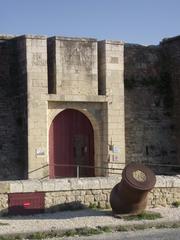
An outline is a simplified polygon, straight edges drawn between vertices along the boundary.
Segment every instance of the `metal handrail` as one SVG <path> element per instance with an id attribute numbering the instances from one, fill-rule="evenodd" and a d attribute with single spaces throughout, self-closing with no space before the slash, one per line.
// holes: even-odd
<path id="1" fill-rule="evenodd" d="M 42 169 L 49 166 L 49 164 L 47 164 L 43 166 L 28 172 L 28 173 L 32 173 Z"/>
<path id="2" fill-rule="evenodd" d="M 124 169 L 122 168 L 113 168 L 98 166 L 83 165 L 75 164 L 49 164 L 49 166 L 53 166 L 66 167 L 75 167 L 76 169 L 76 177 L 79 178 L 80 174 L 80 168 L 84 168 L 95 169 L 93 170 L 98 169 L 111 171 L 112 170 L 118 171 L 116 170 L 121 171 Z M 118 173 L 114 173 L 112 174 L 116 174 Z"/>
<path id="3" fill-rule="evenodd" d="M 89 165 L 73 164 L 58 164 L 54 163 L 56 164 L 47 164 L 39 168 L 33 170 L 28 173 L 32 173 L 42 169 L 46 167 L 58 166 L 61 167 L 75 167 L 76 169 L 76 174 L 77 178 L 79 178 L 80 172 L 80 168 L 84 168 L 95 169 L 93 170 L 97 169 L 106 170 L 110 171 L 109 174 L 114 174 L 112 175 L 120 174 L 112 171 L 121 171 L 124 169 L 122 168 L 112 167 L 94 166 Z M 180 167 L 180 165 L 170 164 L 153 163 L 143 162 L 138 161 L 137 163 L 141 163 L 148 166 L 153 167 L 157 166 L 162 167 L 170 167 L 179 169 Z M 127 164 L 121 162 L 117 164 L 123 165 L 125 166 Z M 163 173 L 166 174 L 166 172 Z"/>
<path id="4" fill-rule="evenodd" d="M 76 166 L 87 168 L 99 169 L 112 170 L 123 170 L 123 168 L 112 168 L 106 167 L 96 166 L 86 165 L 72 164 L 48 164 L 48 166 L 63 166 L 67 167 L 65 166 L 70 167 L 78 167 Z M 124 165 L 126 164 L 123 163 L 119 163 Z"/>

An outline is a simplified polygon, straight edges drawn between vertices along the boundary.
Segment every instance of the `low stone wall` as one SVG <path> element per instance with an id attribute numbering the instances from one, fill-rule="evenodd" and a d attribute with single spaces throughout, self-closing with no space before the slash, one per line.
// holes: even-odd
<path id="1" fill-rule="evenodd" d="M 45 204 L 46 212 L 59 210 L 67 208 L 69 209 L 78 208 L 84 205 L 94 207 L 109 208 L 109 197 L 111 190 L 115 184 L 122 180 L 118 177 L 96 177 L 98 178 L 62 179 L 40 180 L 7 181 L 0 183 L 0 208 L 1 214 L 8 212 L 8 193 L 17 193 L 40 192 L 45 192 Z M 180 175 L 174 177 L 166 176 L 157 176 L 157 180 L 155 188 L 149 193 L 148 204 L 149 207 L 166 206 L 171 204 L 176 201 L 180 201 Z"/>

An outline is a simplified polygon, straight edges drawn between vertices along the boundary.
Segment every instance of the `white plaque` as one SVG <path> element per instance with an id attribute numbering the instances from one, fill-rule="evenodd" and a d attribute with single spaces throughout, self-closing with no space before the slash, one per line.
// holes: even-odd
<path id="1" fill-rule="evenodd" d="M 120 152 L 120 148 L 119 147 L 114 145 L 113 148 L 113 153 L 119 153 Z"/>
<path id="2" fill-rule="evenodd" d="M 39 148 L 37 149 L 36 150 L 36 156 L 44 156 L 45 154 L 44 149 L 40 148 Z"/>

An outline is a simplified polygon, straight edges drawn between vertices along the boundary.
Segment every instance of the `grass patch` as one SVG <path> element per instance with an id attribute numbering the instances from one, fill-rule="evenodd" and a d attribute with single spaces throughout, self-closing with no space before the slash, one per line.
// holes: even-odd
<path id="1" fill-rule="evenodd" d="M 180 201 L 176 201 L 172 203 L 172 207 L 173 206 L 177 208 L 180 207 Z"/>
<path id="2" fill-rule="evenodd" d="M 0 236 L 0 240 L 22 240 L 27 239 L 32 240 L 36 239 L 57 238 L 69 237 L 80 236 L 87 236 L 96 235 L 104 233 L 117 232 L 126 232 L 130 231 L 143 230 L 153 228 L 157 229 L 166 228 L 179 228 L 180 226 L 180 222 L 172 222 L 158 223 L 154 224 L 154 222 L 148 222 L 150 223 L 142 224 L 134 224 L 125 226 L 121 225 L 120 226 L 112 227 L 105 226 L 103 227 L 99 226 L 95 228 L 79 228 L 70 230 L 66 230 L 61 232 L 56 231 L 46 232 L 40 232 L 29 234 L 21 234 L 14 236 Z"/>
<path id="3" fill-rule="evenodd" d="M 124 216 L 123 219 L 127 221 L 138 220 L 153 220 L 157 219 L 162 218 L 161 214 L 159 213 L 147 211 L 145 211 L 140 214 L 136 215 Z"/>
<path id="4" fill-rule="evenodd" d="M 42 239 L 46 237 L 46 234 L 42 232 L 36 232 L 38 233 L 34 233 L 27 236 L 28 239 Z"/>
<path id="5" fill-rule="evenodd" d="M 58 232 L 54 231 L 50 232 L 39 232 L 26 235 L 26 238 L 30 240 L 51 238 L 58 237 L 60 238 L 65 237 L 83 236 L 88 236 L 101 234 L 105 232 L 112 232 L 111 228 L 109 227 L 100 227 L 100 226 L 96 228 L 79 228 L 63 231 L 65 232 Z M 15 239 L 9 238 L 8 237 L 1 240 L 15 240 Z M 23 239 L 25 238 L 16 238 L 19 239 Z M 0 240 L 2 239 L 0 237 Z"/>
<path id="6" fill-rule="evenodd" d="M 72 237 L 76 235 L 77 234 L 76 229 L 71 229 L 73 230 L 69 230 L 65 232 L 64 236 L 68 237 Z"/>
<path id="7" fill-rule="evenodd" d="M 131 230 L 133 229 L 129 227 L 131 226 L 126 226 L 120 225 L 122 226 L 118 226 L 116 229 L 116 231 L 121 232 L 133 231 Z"/>
<path id="8" fill-rule="evenodd" d="M 4 223 L 0 222 L 0 226 L 6 225 L 10 225 L 8 223 Z"/>
<path id="9" fill-rule="evenodd" d="M 97 209 L 98 208 L 96 203 L 90 203 L 88 207 L 88 208 L 93 209 Z"/>
<path id="10" fill-rule="evenodd" d="M 105 232 L 103 233 L 108 233 L 112 232 L 112 228 L 107 226 L 105 226 L 99 227 L 101 226 L 97 227 L 102 230 L 101 231 Z"/>
<path id="11" fill-rule="evenodd" d="M 103 233 L 104 232 L 100 229 L 102 228 L 83 228 L 81 229 L 77 229 L 77 234 L 83 236 L 88 236 L 95 235 Z"/>
<path id="12" fill-rule="evenodd" d="M 86 207 L 94 210 L 104 210 L 111 209 L 111 208 L 110 204 L 106 203 L 106 204 L 102 206 L 100 202 L 96 202 L 94 203 L 90 203 L 89 206 Z"/>
<path id="13" fill-rule="evenodd" d="M 103 209 L 105 209 L 101 207 L 100 202 L 96 202 L 98 203 L 90 203 L 88 207 L 88 208 L 96 210 Z"/>
<path id="14" fill-rule="evenodd" d="M 19 240 L 24 239 L 19 236 L 0 236 L 0 240 Z"/>
<path id="15" fill-rule="evenodd" d="M 147 223 L 149 224 L 136 224 L 125 226 L 122 225 L 115 228 L 114 231 L 120 232 L 124 232 L 135 231 L 149 229 L 153 228 L 156 229 L 162 229 L 166 228 L 171 229 L 179 228 L 180 227 L 180 223 L 179 222 L 175 223 L 177 222 L 171 223 L 173 222 L 166 223 L 168 222 L 164 223 L 159 223 L 155 224 L 152 222 Z"/>
<path id="16" fill-rule="evenodd" d="M 108 233 L 106 232 L 111 232 L 111 229 L 108 227 L 101 227 L 93 228 L 89 228 L 85 227 L 87 228 L 79 228 L 71 230 L 66 231 L 63 235 L 63 237 L 66 236 L 66 237 L 81 236 L 88 236 L 101 234 L 105 232 Z"/>

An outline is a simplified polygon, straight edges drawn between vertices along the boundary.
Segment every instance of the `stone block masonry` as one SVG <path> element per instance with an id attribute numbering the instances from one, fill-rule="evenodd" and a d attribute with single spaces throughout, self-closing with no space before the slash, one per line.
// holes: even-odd
<path id="1" fill-rule="evenodd" d="M 49 70 L 53 79 L 55 87 L 54 92 L 61 96 L 62 94 L 66 95 L 77 95 L 94 96 L 98 95 L 98 82 L 97 75 L 98 71 L 97 66 L 97 40 L 93 39 L 77 38 L 54 37 L 48 39 L 48 48 L 50 48 L 49 66 Z M 52 69 L 53 66 L 56 66 L 55 69 Z M 48 80 L 52 81 L 51 79 Z"/>
<path id="2" fill-rule="evenodd" d="M 24 40 L 26 44 L 26 48 L 27 64 L 26 62 L 27 70 L 27 82 L 28 104 L 28 178 L 41 178 L 47 175 L 46 170 L 43 166 L 47 164 L 48 153 L 47 144 L 48 146 L 47 137 L 47 102 L 45 99 L 48 93 L 48 85 L 47 62 L 47 39 L 44 37 L 37 37 L 27 36 Z M 39 158 L 38 157 L 39 151 L 41 154 Z M 36 169 L 41 169 L 38 171 L 33 171 Z"/>
<path id="3" fill-rule="evenodd" d="M 22 37 L 18 38 L 14 38 L 5 36 L 0 36 L 0 161 L 1 165 L 0 172 L 0 180 L 5 180 L 22 179 L 26 178 L 27 174 L 27 106 L 27 93 L 26 88 L 27 84 L 26 79 L 26 57 L 24 53 L 26 47 Z"/>
<path id="4" fill-rule="evenodd" d="M 124 46 L 123 42 L 113 41 L 102 41 L 98 43 L 99 53 L 98 51 L 99 71 L 99 94 L 106 95 L 108 100 L 107 115 L 107 120 L 104 121 L 103 130 L 104 128 L 103 136 L 103 140 L 106 144 L 103 145 L 103 159 L 106 160 L 108 156 L 108 162 L 104 160 L 104 165 L 108 167 L 122 168 L 122 166 L 125 162 L 125 138 L 124 107 L 124 83 L 123 79 L 124 69 Z"/>
<path id="5" fill-rule="evenodd" d="M 17 193 L 40 192 L 45 192 L 45 211 L 48 212 L 63 210 L 68 209 L 75 209 L 83 206 L 92 207 L 106 208 L 110 208 L 109 199 L 110 194 L 111 190 L 121 179 L 118 177 L 108 177 L 104 178 L 99 177 L 95 178 L 69 179 L 45 180 L 35 180 L 13 181 L 2 182 L 0 190 L 0 214 L 2 215 L 8 212 L 8 193 Z M 158 176 L 155 188 L 149 193 L 148 198 L 148 207 L 156 207 L 161 206 L 165 207 L 169 205 L 170 206 L 175 202 L 180 200 L 180 176 L 168 177 L 162 176 Z"/>
<path id="6" fill-rule="evenodd" d="M 175 136 L 176 145 L 177 151 L 177 163 L 180 164 L 180 113 L 180 93 L 179 95 L 180 87 L 180 83 L 179 85 L 180 79 L 180 70 L 179 66 L 180 60 L 180 36 L 178 36 L 173 38 L 167 39 L 163 39 L 165 40 L 161 42 L 161 45 L 163 52 L 164 57 L 166 61 L 166 66 L 168 75 L 171 80 L 171 85 L 172 91 L 171 102 L 173 103 L 172 110 L 172 114 L 174 122 Z"/>
<path id="7" fill-rule="evenodd" d="M 168 73 L 169 69 L 167 65 L 167 61 L 163 53 L 163 49 L 159 46 L 148 46 L 148 47 L 132 44 L 125 44 L 125 73 L 124 77 L 125 91 L 125 131 L 126 135 L 125 139 L 126 143 L 126 162 L 137 161 L 152 163 L 171 164 L 177 164 L 176 128 L 174 119 L 172 98 L 173 96 L 170 76 Z"/>
<path id="8" fill-rule="evenodd" d="M 124 105 L 123 101 L 124 97 L 123 78 L 123 42 L 106 41 L 99 43 L 104 45 L 102 56 L 99 55 L 99 59 L 105 63 L 105 68 L 98 67 L 98 43 L 96 39 L 74 38 L 54 37 L 47 40 L 48 50 L 46 54 L 46 39 L 26 36 L 27 50 L 28 88 L 30 96 L 28 103 L 28 145 L 28 154 L 29 178 L 42 178 L 48 176 L 50 170 L 45 167 L 48 163 L 53 164 L 50 160 L 48 147 L 49 137 L 49 129 L 55 117 L 66 109 L 73 109 L 82 112 L 90 121 L 93 127 L 94 133 L 94 162 L 95 167 L 112 167 L 113 162 L 116 164 L 116 168 L 121 165 L 125 165 L 125 136 L 123 131 L 124 127 Z M 109 175 L 111 173 L 101 170 L 96 169 L 95 176 Z M 100 95 L 101 87 L 97 81 L 105 81 L 105 93 Z M 106 79 L 98 79 L 98 72 L 105 72 Z M 37 149 L 43 149 L 44 155 L 40 157 L 36 154 Z M 116 146 L 117 151 L 115 155 L 109 146 Z M 120 92 L 116 89 L 120 86 Z M 121 99 L 121 105 L 118 104 Z M 42 118 L 42 121 L 37 120 Z"/>
<path id="9" fill-rule="evenodd" d="M 65 110 L 69 109 L 83 114 L 93 127 L 93 145 L 91 159 L 96 169 L 93 174 L 97 177 L 102 176 L 110 176 L 116 172 L 106 168 L 116 168 L 119 174 L 126 164 L 133 161 L 162 164 L 179 164 L 180 155 L 179 139 L 180 135 L 179 120 L 179 65 L 180 37 L 164 40 L 159 46 L 143 46 L 132 44 L 125 44 L 121 41 L 99 41 L 89 38 L 51 37 L 26 35 L 24 36 L 0 36 L 0 161 L 1 165 L 0 172 L 0 180 L 39 179 L 49 179 L 50 173 L 50 165 L 54 166 L 54 172 L 56 172 L 55 165 L 62 163 L 53 156 L 50 160 L 50 144 L 56 139 L 55 134 L 50 135 L 50 129 L 56 117 L 62 115 Z M 87 142 L 78 153 L 85 156 L 88 152 L 88 135 L 83 142 Z M 71 158 L 76 159 L 73 143 Z M 60 147 L 56 152 L 60 151 L 60 157 L 63 151 Z M 77 134 L 76 139 L 84 139 Z M 170 166 L 166 173 L 173 170 Z M 76 147 L 80 148 L 79 141 Z M 157 173 L 162 172 L 160 167 Z M 72 161 L 76 165 L 75 159 Z"/>

